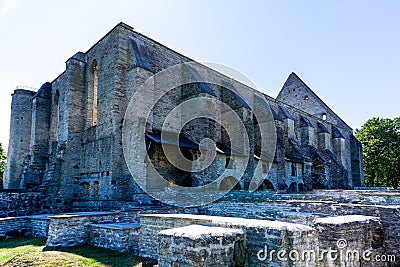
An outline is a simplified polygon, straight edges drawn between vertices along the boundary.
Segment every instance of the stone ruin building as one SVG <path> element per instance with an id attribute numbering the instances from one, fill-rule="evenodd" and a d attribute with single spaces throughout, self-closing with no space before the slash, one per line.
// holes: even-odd
<path id="1" fill-rule="evenodd" d="M 49 204 L 63 208 L 68 207 L 75 201 L 127 201 L 140 191 L 135 185 L 124 161 L 121 134 L 125 110 L 136 88 L 151 75 L 170 66 L 191 60 L 134 31 L 128 26 L 120 24 L 85 53 L 78 52 L 66 62 L 66 70 L 50 83 L 46 83 L 36 92 L 18 89 L 13 93 L 10 137 L 7 166 L 4 178 L 4 189 L 35 189 L 44 187 L 50 197 Z M 315 189 L 349 189 L 363 185 L 360 145 L 352 133 L 352 129 L 321 100 L 296 74 L 291 73 L 276 99 L 264 96 L 271 109 L 277 129 L 277 148 L 271 171 L 264 174 L 262 186 L 274 190 L 289 190 L 294 192 Z M 242 114 L 251 114 L 252 110 L 239 94 L 230 91 L 243 84 L 227 85 L 228 89 L 210 85 L 187 87 L 175 92 L 173 97 L 155 107 L 156 116 L 163 117 L 165 112 L 194 94 L 219 99 Z M 183 173 L 164 162 L 160 142 L 160 120 L 154 119 L 147 127 L 146 138 L 152 144 L 148 153 L 160 172 L 175 183 L 191 186 L 201 184 L 205 178 L 216 179 L 215 169 L 209 169 L 210 174 Z M 180 145 L 191 158 L 196 154 L 199 139 L 206 136 L 216 139 L 221 149 L 218 155 L 223 158 L 235 158 L 229 151 L 229 145 L 223 137 L 216 135 L 219 130 L 209 122 L 199 120 L 186 127 L 196 126 L 207 131 L 185 129 L 187 140 Z M 227 179 L 239 181 L 238 187 L 248 190 L 248 180 L 237 177 L 234 172 Z M 248 121 L 250 134 L 257 140 L 257 134 L 252 116 L 244 116 Z M 234 164 L 221 160 L 219 168 L 235 168 Z M 250 145 L 257 155 L 257 145 L 255 141 Z M 222 186 L 227 182 L 221 181 Z"/>
<path id="2" fill-rule="evenodd" d="M 321 263 L 304 265 L 300 262 L 292 262 L 288 265 L 274 261 L 260 261 L 256 256 L 261 244 L 277 248 L 305 250 L 335 247 L 337 239 L 346 239 L 349 247 L 364 249 L 374 248 L 378 252 L 400 257 L 399 224 L 400 194 L 389 191 L 365 190 L 361 154 L 361 143 L 353 136 L 353 130 L 308 87 L 295 73 L 291 73 L 275 99 L 213 70 L 209 70 L 223 85 L 212 84 L 203 82 L 179 86 L 153 107 L 151 119 L 146 121 L 145 134 L 138 138 L 146 144 L 146 150 L 135 151 L 139 159 L 133 172 L 128 169 L 124 156 L 122 135 L 125 112 L 134 93 L 148 78 L 171 66 L 194 61 L 139 33 L 125 23 L 120 23 L 84 53 L 78 52 L 66 61 L 66 70 L 51 82 L 45 82 L 37 92 L 17 88 L 12 95 L 11 122 L 7 164 L 1 194 L 0 235 L 23 229 L 30 235 L 47 237 L 47 249 L 54 249 L 86 243 L 121 251 L 138 253 L 142 256 L 159 260 L 159 266 L 172 266 L 172 259 L 182 259 L 181 266 L 341 266 L 337 260 L 325 260 Z M 168 162 L 163 151 L 161 133 L 162 122 L 170 111 L 182 101 L 198 97 L 220 100 L 234 110 L 243 122 L 249 135 L 250 157 L 244 174 L 239 176 L 237 169 L 242 162 L 242 156 L 233 149 L 224 129 L 211 120 L 199 119 L 186 124 L 178 143 L 166 143 L 179 147 L 185 157 L 191 160 L 199 156 L 199 145 L 202 138 L 212 138 L 216 143 L 216 160 L 203 172 L 179 170 Z M 171 186 L 197 187 L 220 179 L 215 190 L 234 189 L 220 200 L 200 207 L 175 207 L 161 203 L 148 195 L 135 181 L 134 176 L 149 176 L 147 165 L 152 164 Z M 260 133 L 252 108 L 236 90 L 260 94 L 263 103 L 269 110 L 276 128 L 276 150 L 272 159 L 267 160 L 261 156 Z M 200 257 L 197 249 L 186 255 L 180 255 L 174 246 L 183 245 L 189 250 L 199 244 L 203 246 L 206 257 Z M 251 179 L 259 162 L 261 167 L 256 185 Z M 362 260 L 354 261 L 355 266 L 377 266 Z M 254 192 L 247 191 L 252 185 L 259 189 Z M 190 70 L 191 76 L 200 76 L 195 70 Z M 153 92 L 148 92 L 148 98 L 154 98 Z M 218 177 L 223 171 L 226 177 Z M 216 241 L 220 246 L 212 246 Z"/>

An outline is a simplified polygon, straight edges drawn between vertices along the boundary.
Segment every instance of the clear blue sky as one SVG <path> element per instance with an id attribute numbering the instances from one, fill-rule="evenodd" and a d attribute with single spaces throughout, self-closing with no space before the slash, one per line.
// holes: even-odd
<path id="1" fill-rule="evenodd" d="M 65 61 L 78 51 L 85 51 L 120 21 L 127 23 L 140 32 L 195 60 L 221 63 L 236 69 L 249 77 L 261 91 L 275 97 L 290 72 L 294 71 L 336 112 L 353 128 L 358 128 L 370 117 L 395 117 L 400 115 L 400 84 L 397 80 L 400 75 L 400 1 L 346 1 L 342 0 L 330 1 L 283 1 L 214 1 L 208 0 L 154 1 L 150 0 L 110 1 L 56 1 L 0 0 L 0 142 L 8 144 L 11 93 L 17 85 L 28 85 L 38 88 L 42 83 L 54 80 L 65 68 Z"/>

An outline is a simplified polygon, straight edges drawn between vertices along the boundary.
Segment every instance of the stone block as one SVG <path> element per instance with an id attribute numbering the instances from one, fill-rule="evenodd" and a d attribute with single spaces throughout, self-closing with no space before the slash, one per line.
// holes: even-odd
<path id="1" fill-rule="evenodd" d="M 109 223 L 107 224 L 91 224 L 89 233 L 88 244 L 109 249 L 115 250 L 121 252 L 133 252 L 137 251 L 138 247 L 139 235 L 139 224 L 135 223 Z"/>
<path id="2" fill-rule="evenodd" d="M 277 251 L 283 249 L 289 251 L 296 250 L 300 253 L 307 250 L 316 250 L 318 246 L 316 231 L 310 227 L 305 225 L 276 221 L 248 219 L 215 216 L 180 214 L 143 214 L 140 219 L 141 229 L 140 227 L 139 252 L 141 256 L 157 259 L 158 257 L 157 247 L 158 245 L 156 237 L 160 231 L 169 229 L 182 227 L 194 224 L 199 224 L 207 226 L 239 229 L 244 232 L 246 241 L 245 261 L 248 266 L 254 266 L 270 264 L 274 261 L 267 259 L 263 260 L 258 257 L 258 252 L 263 250 L 267 247 L 268 251 L 273 250 Z M 299 264 L 295 266 L 305 266 Z M 314 266 L 309 264 L 308 266 Z"/>
<path id="3" fill-rule="evenodd" d="M 380 264 L 367 259 L 374 257 L 372 255 L 383 254 L 383 238 L 381 226 L 379 218 L 370 216 L 354 215 L 349 215 L 345 216 L 340 216 L 321 218 L 317 218 L 314 223 L 314 227 L 318 232 L 318 237 L 320 250 L 333 251 L 332 257 L 327 257 L 323 259 L 324 266 L 382 266 L 377 264 Z"/>
<path id="4" fill-rule="evenodd" d="M 184 227 L 176 228 L 160 231 L 158 234 L 158 252 L 159 258 L 158 263 L 158 267 L 184 266 L 213 267 L 244 266 L 244 262 L 245 256 L 244 252 L 245 248 L 244 238 L 244 234 L 242 230 L 219 227 L 214 227 L 199 225 L 190 225 Z"/>

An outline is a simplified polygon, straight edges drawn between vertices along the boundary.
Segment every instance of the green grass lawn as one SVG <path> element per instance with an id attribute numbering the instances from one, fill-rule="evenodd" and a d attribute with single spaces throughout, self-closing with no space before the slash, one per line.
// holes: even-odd
<path id="1" fill-rule="evenodd" d="M 123 254 L 109 250 L 86 245 L 65 249 L 62 251 L 49 251 L 43 252 L 42 250 L 44 247 L 46 239 L 32 238 L 19 238 L 0 241 L 0 266 L 36 267 L 62 267 L 66 266 L 71 267 L 81 267 L 85 266 L 94 267 L 123 267 L 127 266 L 131 267 L 148 266 L 152 266 L 157 263 L 131 254 Z"/>

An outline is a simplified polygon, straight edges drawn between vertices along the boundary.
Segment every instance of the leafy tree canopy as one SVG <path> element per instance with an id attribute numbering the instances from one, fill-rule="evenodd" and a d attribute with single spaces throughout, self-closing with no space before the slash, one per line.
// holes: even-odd
<path id="1" fill-rule="evenodd" d="M 1 182 L 0 180 L 0 186 L 2 183 L 3 173 L 4 173 L 6 162 L 6 158 L 7 158 L 4 150 L 1 143 L 0 144 L 0 178 Z M 1 189 L 1 185 L 0 187 Z"/>
<path id="2" fill-rule="evenodd" d="M 391 119 L 373 118 L 365 123 L 360 130 L 356 130 L 355 135 L 362 144 L 363 150 L 362 155 L 363 157 L 364 173 L 366 185 L 371 186 L 389 186 L 397 189 L 400 185 L 400 118 Z"/>

